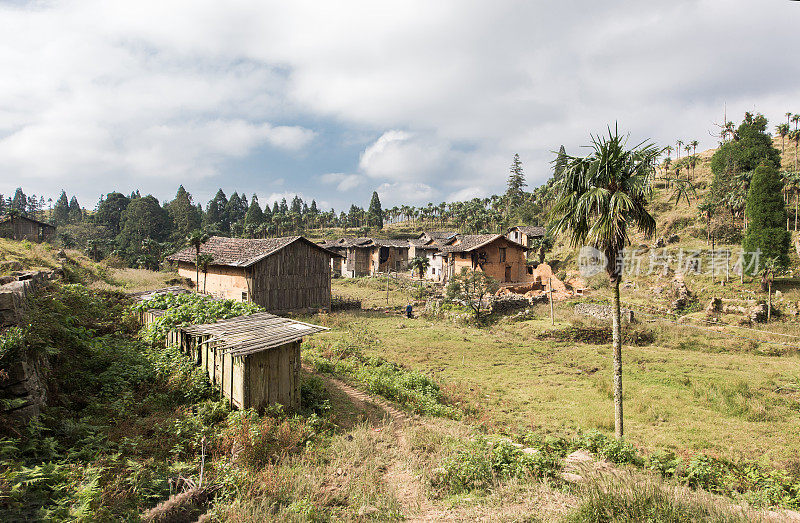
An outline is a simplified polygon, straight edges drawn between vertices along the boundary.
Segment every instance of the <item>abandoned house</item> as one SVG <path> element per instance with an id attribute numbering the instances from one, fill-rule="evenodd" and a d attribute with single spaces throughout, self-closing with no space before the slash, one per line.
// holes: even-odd
<path id="1" fill-rule="evenodd" d="M 417 239 L 410 240 L 412 252 L 411 257 L 424 257 L 428 258 L 429 263 L 423 278 L 435 281 L 442 281 L 444 277 L 444 270 L 443 257 L 440 251 L 441 248 L 454 242 L 458 237 L 458 233 L 449 231 L 436 231 L 432 232 L 425 232 Z"/>
<path id="2" fill-rule="evenodd" d="M 265 313 L 258 313 L 246 316 L 241 316 L 209 324 L 185 326 L 169 333 L 168 342 L 176 346 L 203 369 L 212 384 L 216 384 L 231 406 L 242 409 L 253 408 L 260 412 L 270 405 L 280 404 L 290 410 L 297 410 L 300 406 L 300 344 L 304 336 L 327 330 L 326 328 Z"/>
<path id="3" fill-rule="evenodd" d="M 55 226 L 27 217 L 10 215 L 0 216 L 0 237 L 18 240 L 26 240 L 34 242 L 39 242 L 46 241 L 54 237 L 56 229 Z"/>
<path id="4" fill-rule="evenodd" d="M 431 247 L 419 249 L 420 253 L 416 250 L 421 247 L 440 245 L 439 246 L 448 244 L 455 240 L 459 233 L 452 231 L 425 231 L 418 238 L 409 240 L 410 249 L 409 258 L 428 255 L 428 253 L 420 251 L 430 251 Z"/>
<path id="5" fill-rule="evenodd" d="M 272 312 L 289 312 L 312 311 L 331 308 L 331 258 L 338 255 L 301 236 L 264 239 L 244 239 L 213 236 L 201 246 L 200 254 L 212 256 L 206 271 L 202 270 L 197 278 L 195 262 L 196 250 L 190 246 L 166 258 L 177 263 L 179 275 L 192 281 L 199 290 L 217 297 L 255 303 Z"/>
<path id="6" fill-rule="evenodd" d="M 467 235 L 459 236 L 451 243 L 440 248 L 439 253 L 433 256 L 441 256 L 444 273 L 443 281 L 447 281 L 460 272 L 463 267 L 475 270 L 480 270 L 502 283 L 521 282 L 530 278 L 526 261 L 526 247 L 499 234 L 483 234 L 481 235 Z"/>
<path id="7" fill-rule="evenodd" d="M 331 266 L 334 271 L 340 270 L 343 277 L 357 277 L 374 275 L 380 273 L 406 270 L 408 264 L 409 242 L 402 240 L 392 240 L 361 237 L 359 238 L 343 238 L 324 243 L 320 246 L 344 257 L 341 261 L 333 261 Z"/>
<path id="8" fill-rule="evenodd" d="M 506 235 L 508 239 L 529 248 L 533 248 L 533 240 L 544 237 L 546 233 L 546 229 L 544 227 L 534 226 L 516 226 L 509 229 Z"/>

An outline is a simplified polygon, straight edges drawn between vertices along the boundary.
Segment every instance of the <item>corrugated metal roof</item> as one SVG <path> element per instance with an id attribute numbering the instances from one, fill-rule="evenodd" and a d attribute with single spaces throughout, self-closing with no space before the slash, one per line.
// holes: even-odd
<path id="1" fill-rule="evenodd" d="M 194 335 L 211 335 L 210 340 L 225 353 L 230 353 L 234 356 L 245 356 L 273 348 L 299 340 L 305 336 L 328 330 L 328 328 L 277 316 L 267 313 L 257 313 L 252 315 L 240 316 L 208 324 L 194 325 L 180 328 L 184 332 Z"/>

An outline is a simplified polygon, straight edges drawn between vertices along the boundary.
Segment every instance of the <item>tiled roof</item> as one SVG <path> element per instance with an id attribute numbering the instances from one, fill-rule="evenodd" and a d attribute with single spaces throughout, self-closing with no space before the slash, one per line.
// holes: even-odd
<path id="1" fill-rule="evenodd" d="M 408 248 L 410 243 L 406 240 L 375 239 L 368 237 L 361 237 L 357 238 L 341 238 L 337 240 L 329 240 L 322 244 L 323 247 L 331 249 L 338 249 L 354 247 L 357 248 L 370 248 L 376 246 L 404 248 Z"/>
<path id="2" fill-rule="evenodd" d="M 378 246 L 385 247 L 409 248 L 409 242 L 406 240 L 377 239 L 373 239 L 373 243 Z"/>
<path id="3" fill-rule="evenodd" d="M 421 235 L 425 235 L 432 239 L 440 239 L 438 240 L 447 239 L 451 239 L 459 234 L 455 231 L 426 231 Z"/>
<path id="4" fill-rule="evenodd" d="M 213 258 L 211 265 L 219 265 L 241 267 L 247 267 L 297 241 L 302 241 L 322 250 L 334 257 L 338 255 L 301 236 L 297 236 L 263 239 L 250 239 L 232 238 L 213 236 L 201 246 L 200 254 L 210 254 Z M 196 250 L 192 245 L 166 258 L 172 261 L 195 262 Z"/>
<path id="5" fill-rule="evenodd" d="M 528 236 L 538 237 L 542 237 L 546 234 L 546 230 L 544 227 L 534 226 L 518 226 L 510 228 L 509 230 L 517 229 Z"/>
<path id="6" fill-rule="evenodd" d="M 17 215 L 15 218 L 17 220 L 25 220 L 36 223 L 41 226 L 51 228 L 55 228 L 55 226 L 26 216 Z M 2 215 L 0 218 L 0 224 L 10 220 L 10 215 Z"/>
<path id="7" fill-rule="evenodd" d="M 452 245 L 447 245 L 443 246 L 439 249 L 443 252 L 468 252 L 484 246 L 497 240 L 502 239 L 513 245 L 524 249 L 525 247 L 517 243 L 507 239 L 505 236 L 498 234 L 482 234 L 480 235 L 465 235 L 459 236 L 460 243 Z"/>

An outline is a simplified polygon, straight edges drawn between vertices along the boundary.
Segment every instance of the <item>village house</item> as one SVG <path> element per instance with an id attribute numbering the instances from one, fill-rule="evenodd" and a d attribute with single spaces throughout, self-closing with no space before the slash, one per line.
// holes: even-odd
<path id="1" fill-rule="evenodd" d="M 443 281 L 448 281 L 464 267 L 474 270 L 480 270 L 502 283 L 509 283 L 522 282 L 531 278 L 526 261 L 526 247 L 499 234 L 482 234 L 480 235 L 467 235 L 459 236 L 451 243 L 440 248 L 438 256 L 441 256 L 444 273 Z"/>
<path id="2" fill-rule="evenodd" d="M 196 249 L 190 246 L 166 258 L 177 263 L 179 275 L 192 281 L 200 291 L 222 298 L 254 303 L 271 312 L 289 312 L 329 310 L 331 302 L 331 258 L 339 256 L 302 236 L 262 239 L 244 239 L 213 236 L 201 246 L 200 254 L 212 256 L 206 272 L 201 269 L 197 282 L 195 261 Z"/>
<path id="3" fill-rule="evenodd" d="M 422 233 L 418 238 L 409 241 L 410 247 L 410 257 L 425 257 L 429 260 L 428 267 L 423 276 L 426 280 L 441 281 L 444 277 L 444 272 L 443 257 L 440 252 L 441 247 L 448 245 L 455 241 L 459 234 L 452 231 L 432 231 Z"/>
<path id="4" fill-rule="evenodd" d="M 343 277 L 354 277 L 369 276 L 381 273 L 405 270 L 408 266 L 409 242 L 402 240 L 392 240 L 361 237 L 359 238 L 343 238 L 322 243 L 320 246 L 344 257 L 342 261 L 333 261 L 331 265 L 334 271 L 340 270 Z"/>
<path id="5" fill-rule="evenodd" d="M 27 217 L 10 215 L 0 216 L 0 237 L 18 240 L 26 240 L 34 242 L 40 242 L 49 240 L 53 238 L 56 230 L 55 226 Z"/>
<path id="6" fill-rule="evenodd" d="M 533 240 L 544 237 L 546 233 L 546 229 L 544 227 L 534 226 L 516 226 L 509 229 L 506 235 L 510 240 L 520 244 L 529 249 L 533 247 Z"/>

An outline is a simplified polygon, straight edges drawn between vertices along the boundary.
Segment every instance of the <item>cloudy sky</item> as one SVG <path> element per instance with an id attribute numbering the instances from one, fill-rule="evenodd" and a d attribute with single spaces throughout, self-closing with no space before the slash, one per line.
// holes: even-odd
<path id="1" fill-rule="evenodd" d="M 616 122 L 635 139 L 650 138 L 662 144 L 698 139 L 703 149 L 716 145 L 711 133 L 727 105 L 729 119 L 739 121 L 744 110 L 762 111 L 775 125 L 786 111 L 800 112 L 800 63 L 795 59 L 800 3 L 786 0 L 554 1 L 254 1 L 118 2 L 82 0 L 73 2 L 0 2 L 0 192 L 9 195 L 20 184 L 26 192 L 55 197 L 63 187 L 91 209 L 102 192 L 135 190 L 171 199 L 180 183 L 204 204 L 218 189 L 258 194 L 261 201 L 295 193 L 340 209 L 354 202 L 365 206 L 372 191 L 377 189 L 385 205 L 471 198 L 501 191 L 514 152 L 522 156 L 529 185 L 539 185 L 549 176 L 552 152 L 563 143 L 569 152 L 578 153 L 590 134 Z"/>

